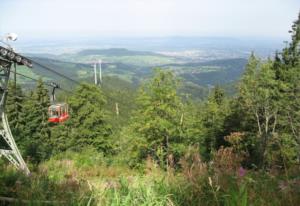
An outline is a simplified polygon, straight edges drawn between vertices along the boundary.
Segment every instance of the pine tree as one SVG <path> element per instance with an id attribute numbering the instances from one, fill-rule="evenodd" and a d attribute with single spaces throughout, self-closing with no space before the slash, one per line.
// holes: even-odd
<path id="1" fill-rule="evenodd" d="M 17 142 L 19 140 L 21 131 L 22 123 L 22 115 L 24 99 L 25 98 L 22 90 L 20 86 L 13 83 L 14 82 L 9 82 L 8 89 L 8 94 L 7 98 L 6 107 L 5 109 L 7 114 L 10 125 L 11 130 Z"/>
<path id="2" fill-rule="evenodd" d="M 282 69 L 285 70 L 286 75 L 284 76 L 287 77 L 283 79 L 283 83 L 287 89 L 285 91 L 285 100 L 286 98 L 285 107 L 286 119 L 289 123 L 291 131 L 296 140 L 300 145 L 300 107 L 299 103 L 300 99 L 300 45 L 300 14 L 299 12 L 298 19 L 293 23 L 291 32 L 292 36 L 292 40 L 288 48 L 284 50 L 282 55 L 283 63 Z"/>
<path id="3" fill-rule="evenodd" d="M 249 117 L 256 125 L 256 134 L 258 138 L 258 145 L 260 149 L 260 156 L 259 160 L 260 162 L 260 166 L 264 167 L 266 164 L 266 160 L 268 153 L 267 149 L 273 138 L 277 130 L 278 120 L 278 112 L 280 108 L 280 104 L 278 100 L 279 92 L 279 84 L 276 78 L 276 73 L 273 68 L 274 63 L 270 60 L 263 63 L 256 59 L 254 55 L 251 55 L 244 74 L 242 78 L 241 82 L 239 86 L 239 101 L 241 106 Z"/>
<path id="4" fill-rule="evenodd" d="M 299 64 L 300 58 L 299 60 L 300 54 L 299 44 L 300 42 L 300 13 L 299 11 L 298 18 L 294 23 L 293 22 L 292 28 L 289 32 L 291 33 L 291 41 L 288 47 L 283 50 L 282 57 L 284 64 L 290 67 L 293 67 Z"/>
<path id="5" fill-rule="evenodd" d="M 20 86 L 19 85 L 15 85 L 13 82 L 9 82 L 8 87 L 8 92 L 5 110 L 6 115 L 7 115 L 10 126 L 10 128 L 15 139 L 18 144 L 22 141 L 22 115 L 22 111 L 24 99 L 23 93 Z M 0 142 L 0 146 L 1 148 L 5 148 L 7 147 L 7 143 L 1 138 Z"/>
<path id="6" fill-rule="evenodd" d="M 225 94 L 224 89 L 223 91 L 219 85 L 218 85 L 214 87 L 213 94 L 213 100 L 219 105 L 221 105 L 223 102 Z"/>
<path id="7" fill-rule="evenodd" d="M 172 154 L 176 157 L 180 156 L 184 150 L 183 142 L 185 141 L 181 134 L 181 126 L 182 104 L 178 94 L 177 96 L 178 81 L 170 71 L 164 71 L 157 69 L 152 79 L 141 88 L 137 99 L 138 105 L 138 109 L 134 117 L 132 126 L 138 137 L 141 138 L 147 142 L 147 147 L 142 149 L 141 152 L 142 157 L 149 155 L 158 160 L 162 166 L 163 165 L 168 155 Z"/>
<path id="8" fill-rule="evenodd" d="M 38 162 L 48 157 L 51 153 L 51 148 L 49 143 L 50 141 L 50 130 L 48 120 L 48 108 L 50 104 L 50 99 L 48 94 L 48 90 L 45 87 L 41 79 L 40 79 L 37 85 L 35 90 L 29 94 L 28 99 L 27 97 L 23 104 L 22 121 L 22 147 L 25 151 L 25 155 L 31 157 L 33 162 Z"/>
<path id="9" fill-rule="evenodd" d="M 229 112 L 229 107 L 227 99 L 225 98 L 225 94 L 223 90 L 217 85 L 212 91 L 208 98 L 208 101 L 205 103 L 201 113 L 202 124 L 204 128 L 204 138 L 202 144 L 204 147 L 202 150 L 202 154 L 205 159 L 209 159 L 215 150 L 217 150 L 220 146 L 224 144 L 223 136 L 225 136 L 224 131 L 224 126 L 225 120 Z"/>
<path id="10" fill-rule="evenodd" d="M 71 96 L 69 101 L 70 109 L 70 120 L 65 123 L 64 131 L 67 136 L 66 144 L 68 145 L 68 148 L 83 148 L 87 146 L 92 146 L 102 152 L 106 154 L 112 153 L 113 141 L 110 136 L 112 133 L 112 128 L 108 121 L 108 113 L 105 111 L 104 106 L 106 104 L 106 100 L 100 88 L 96 86 L 87 84 L 81 84 L 76 90 L 75 95 Z M 61 137 L 61 141 L 63 141 L 63 137 Z"/>
<path id="11" fill-rule="evenodd" d="M 37 116 L 40 118 L 38 118 L 40 125 L 39 123 L 39 127 L 37 127 L 38 135 L 45 139 L 46 141 L 48 140 L 50 136 L 50 132 L 48 120 L 48 107 L 50 106 L 50 102 L 49 93 L 47 89 L 45 87 L 41 79 L 40 79 L 37 85 L 36 89 L 33 94 L 33 98 L 35 101 L 35 108 L 38 114 Z"/>
<path id="12" fill-rule="evenodd" d="M 283 136 L 288 136 L 293 137 L 294 140 L 297 141 L 298 145 L 300 144 L 300 107 L 299 103 L 300 99 L 300 49 L 299 45 L 300 41 L 300 12 L 298 18 L 293 24 L 292 28 L 289 32 L 291 33 L 291 41 L 287 47 L 283 49 L 282 53 L 277 53 L 273 66 L 276 73 L 276 78 L 278 82 L 279 86 L 279 94 L 277 97 L 280 107 L 279 112 L 278 124 L 278 128 Z M 299 153 L 299 159 L 300 157 L 300 151 Z"/>

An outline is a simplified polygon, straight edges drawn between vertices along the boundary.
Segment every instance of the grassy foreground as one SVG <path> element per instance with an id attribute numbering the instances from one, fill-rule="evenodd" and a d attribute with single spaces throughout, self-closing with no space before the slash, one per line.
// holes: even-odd
<path id="1" fill-rule="evenodd" d="M 227 154 L 226 158 L 216 156 L 214 162 L 207 164 L 203 162 L 198 154 L 189 153 L 180 161 L 181 167 L 176 170 L 170 166 L 163 170 L 150 158 L 145 162 L 144 166 L 137 169 L 132 169 L 120 163 L 113 162 L 91 149 L 87 149 L 82 152 L 69 152 L 56 156 L 40 165 L 32 168 L 32 174 L 28 177 L 17 172 L 10 166 L 1 161 L 0 186 L 0 196 L 14 198 L 0 201 L 3 205 L 55 205 L 134 205 L 138 206 L 143 205 L 231 205 L 235 206 L 256 205 L 297 205 L 300 201 L 300 186 L 299 167 L 281 174 L 279 170 L 264 172 L 247 170 L 236 164 L 234 157 Z"/>

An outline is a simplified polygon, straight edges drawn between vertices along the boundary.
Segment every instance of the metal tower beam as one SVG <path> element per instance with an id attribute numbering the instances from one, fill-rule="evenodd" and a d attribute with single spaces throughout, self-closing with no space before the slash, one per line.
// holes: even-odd
<path id="1" fill-rule="evenodd" d="M 0 126 L 0 138 L 4 139 L 8 146 L 8 148 L 6 149 L 0 149 L 0 156 L 4 156 L 5 157 L 17 168 L 23 171 L 27 176 L 30 172 L 25 162 L 22 157 L 16 144 L 10 129 L 7 117 L 5 113 L 5 106 L 8 93 L 8 84 L 12 62 L 2 59 L 0 59 L 0 115 L 2 123 Z"/>

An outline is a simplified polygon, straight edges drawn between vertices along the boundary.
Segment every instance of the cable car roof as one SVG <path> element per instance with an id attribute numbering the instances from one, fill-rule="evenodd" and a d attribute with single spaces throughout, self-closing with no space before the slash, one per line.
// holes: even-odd
<path id="1" fill-rule="evenodd" d="M 65 106 L 68 104 L 64 103 L 55 103 L 57 104 L 50 105 L 49 108 L 53 108 Z"/>

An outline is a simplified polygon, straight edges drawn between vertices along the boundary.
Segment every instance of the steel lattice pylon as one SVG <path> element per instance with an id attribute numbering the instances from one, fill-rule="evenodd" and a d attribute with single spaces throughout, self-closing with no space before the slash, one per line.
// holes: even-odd
<path id="1" fill-rule="evenodd" d="M 13 63 L 2 59 L 0 59 L 0 115 L 2 124 L 0 126 L 0 138 L 3 138 L 7 144 L 9 148 L 7 149 L 0 149 L 0 156 L 4 156 L 17 168 L 23 171 L 28 175 L 30 172 L 25 162 L 22 157 L 16 144 L 10 129 L 7 117 L 5 113 L 5 105 L 7 97 L 8 91 L 8 83 L 10 75 L 10 71 L 12 64 Z"/>

